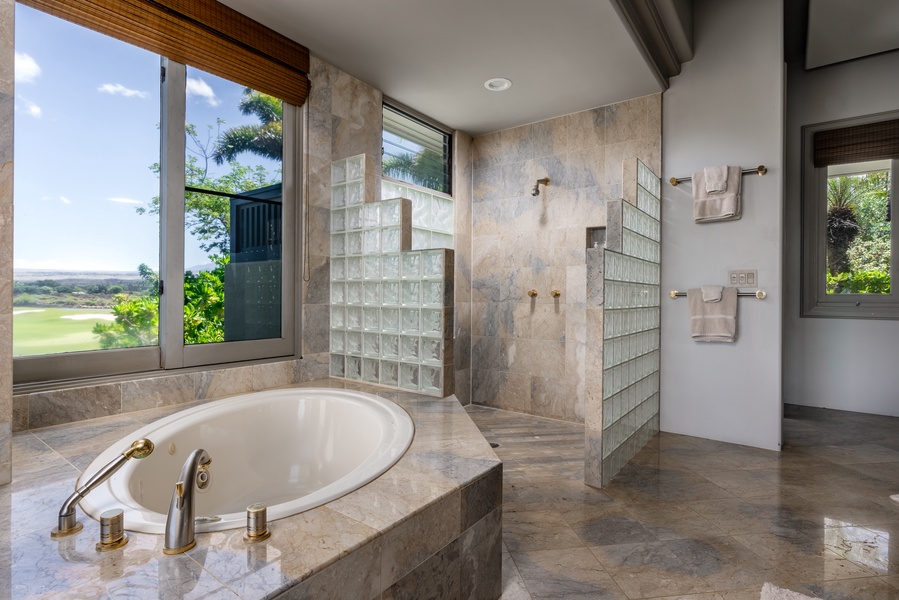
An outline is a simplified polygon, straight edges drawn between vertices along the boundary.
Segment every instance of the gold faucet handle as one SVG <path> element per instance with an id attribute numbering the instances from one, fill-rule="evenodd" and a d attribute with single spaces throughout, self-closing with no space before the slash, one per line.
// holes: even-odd
<path id="1" fill-rule="evenodd" d="M 537 297 L 538 293 L 539 292 L 535 289 L 532 289 L 527 292 L 529 297 L 533 298 Z"/>

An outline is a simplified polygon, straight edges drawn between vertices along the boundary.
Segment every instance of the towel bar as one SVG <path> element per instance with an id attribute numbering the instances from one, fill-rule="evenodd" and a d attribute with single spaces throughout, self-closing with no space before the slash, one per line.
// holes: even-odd
<path id="1" fill-rule="evenodd" d="M 753 292 L 738 292 L 737 295 L 746 297 L 753 296 L 759 299 L 766 299 L 767 294 L 764 290 L 760 289 Z M 671 290 L 669 293 L 669 297 L 672 299 L 679 297 L 686 297 L 688 293 L 675 290 Z"/>
<path id="2" fill-rule="evenodd" d="M 767 169 L 764 165 L 760 165 L 756 168 L 742 169 L 742 175 L 751 174 L 757 174 L 761 177 L 767 173 Z M 672 177 L 669 180 L 672 186 L 676 186 L 680 183 L 692 180 L 692 176 L 678 178 Z"/>

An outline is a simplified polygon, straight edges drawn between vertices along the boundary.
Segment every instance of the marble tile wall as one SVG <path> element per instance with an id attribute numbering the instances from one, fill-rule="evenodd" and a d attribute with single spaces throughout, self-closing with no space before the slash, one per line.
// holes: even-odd
<path id="1" fill-rule="evenodd" d="M 328 353 L 292 360 L 156 376 L 148 378 L 78 386 L 74 385 L 59 389 L 16 394 L 12 398 L 12 431 L 20 431 L 51 426 L 148 409 L 174 406 L 289 385 L 326 377 L 328 373 Z"/>
<path id="2" fill-rule="evenodd" d="M 455 312 L 454 319 L 454 359 L 455 395 L 463 405 L 471 404 L 471 330 L 472 320 L 471 303 L 472 289 L 471 285 L 472 229 L 472 139 L 461 131 L 454 134 L 454 217 L 455 221 L 454 230 L 455 288 L 454 293 Z"/>
<path id="3" fill-rule="evenodd" d="M 366 164 L 379 165 L 381 152 L 382 95 L 378 90 L 354 78 L 313 55 L 310 64 L 311 93 L 307 102 L 308 118 L 308 223 L 304 244 L 309 266 L 303 286 L 303 360 L 315 356 L 314 362 L 328 364 L 330 313 L 330 228 L 331 206 L 331 162 L 362 154 Z M 371 202 L 380 186 L 379 168 L 365 169 L 365 191 L 372 196 L 364 201 Z"/>
<path id="4" fill-rule="evenodd" d="M 14 38 L 13 34 L 14 0 L 0 0 L 0 485 L 9 483 L 11 479 L 12 379 L 12 323 L 13 185 L 14 59 Z"/>
<path id="5" fill-rule="evenodd" d="M 583 423 L 590 374 L 602 369 L 602 364 L 588 354 L 588 335 L 596 336 L 589 326 L 587 303 L 586 229 L 606 225 L 606 202 L 622 196 L 622 162 L 637 157 L 657 173 L 661 165 L 661 95 L 653 95 L 474 138 L 472 150 L 471 374 L 472 403 Z M 536 180 L 547 176 L 552 181 L 535 198 L 531 193 Z M 526 292 L 537 289 L 538 297 L 531 299 Z M 560 292 L 558 299 L 550 295 L 553 289 Z"/>

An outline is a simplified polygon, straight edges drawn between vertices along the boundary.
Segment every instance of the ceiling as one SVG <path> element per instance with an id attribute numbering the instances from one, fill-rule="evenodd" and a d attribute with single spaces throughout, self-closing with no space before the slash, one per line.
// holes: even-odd
<path id="1" fill-rule="evenodd" d="M 883 0 L 808 0 L 808 21 L 806 55 L 806 69 L 814 68 L 892 50 L 899 48 L 899 2 Z"/>
<path id="2" fill-rule="evenodd" d="M 449 127 L 477 135 L 663 91 L 663 84 L 616 9 L 615 0 L 313 0 L 220 0 L 227 5 L 303 45 L 329 63 L 381 90 L 385 95 Z M 512 80 L 512 88 L 501 93 L 486 90 L 485 80 L 501 76 Z"/>

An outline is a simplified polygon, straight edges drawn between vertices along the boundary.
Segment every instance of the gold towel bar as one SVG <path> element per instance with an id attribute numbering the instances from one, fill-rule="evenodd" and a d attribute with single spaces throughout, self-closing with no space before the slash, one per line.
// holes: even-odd
<path id="1" fill-rule="evenodd" d="M 743 175 L 750 174 L 757 174 L 761 177 L 767 173 L 767 169 L 764 165 L 760 165 L 755 168 L 743 169 L 742 172 Z M 676 186 L 680 183 L 693 180 L 691 175 L 687 177 L 678 178 L 672 177 L 669 180 L 672 186 Z"/>
<path id="2" fill-rule="evenodd" d="M 737 295 L 746 297 L 753 296 L 759 299 L 765 299 L 767 295 L 766 291 L 760 289 L 753 292 L 738 292 Z M 675 290 L 671 290 L 669 293 L 669 297 L 672 299 L 679 297 L 686 297 L 688 293 Z"/>

